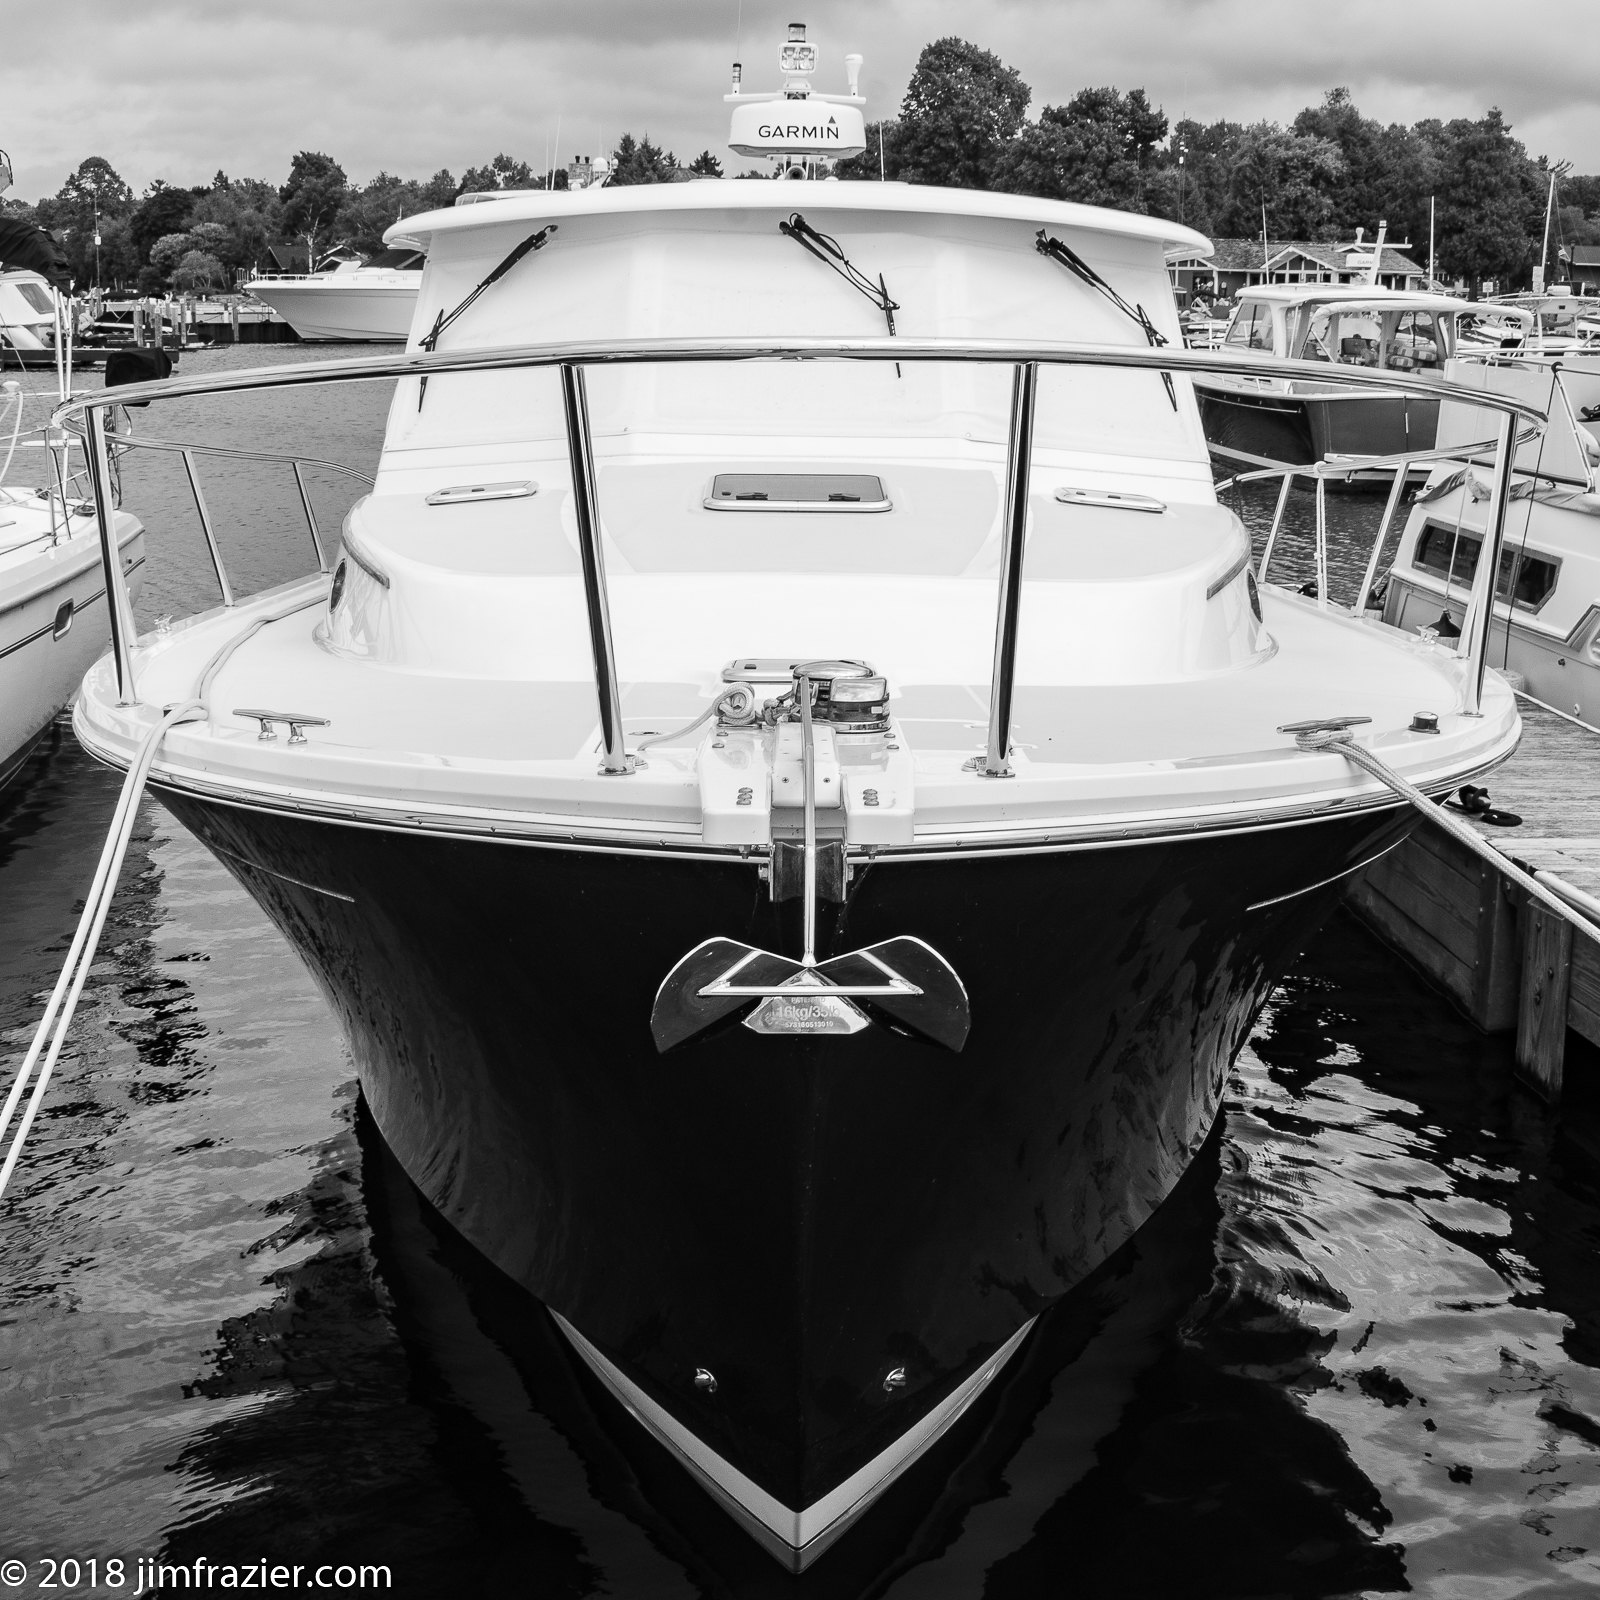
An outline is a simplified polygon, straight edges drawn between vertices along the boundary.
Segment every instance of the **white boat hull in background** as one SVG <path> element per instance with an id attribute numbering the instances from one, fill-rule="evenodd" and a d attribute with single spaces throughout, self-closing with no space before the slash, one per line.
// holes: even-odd
<path id="1" fill-rule="evenodd" d="M 109 626 L 96 523 L 91 515 L 71 518 L 71 534 L 52 544 L 45 504 L 17 506 L 0 497 L 0 786 L 9 780 L 60 709 L 71 700 L 85 674 L 107 645 Z M 130 514 L 118 513 L 117 536 L 131 597 L 139 592 L 144 560 L 144 530 Z"/>
<path id="2" fill-rule="evenodd" d="M 250 284 L 250 293 L 282 315 L 305 341 L 405 343 L 408 338 L 422 273 L 403 274 L 410 282 L 375 285 L 310 281 L 258 282 Z"/>

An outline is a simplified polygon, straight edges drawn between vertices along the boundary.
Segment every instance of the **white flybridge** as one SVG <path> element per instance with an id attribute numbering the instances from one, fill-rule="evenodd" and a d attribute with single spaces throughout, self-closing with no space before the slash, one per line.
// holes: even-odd
<path id="1" fill-rule="evenodd" d="M 924 1451 L 959 1451 L 981 1396 L 1047 1309 L 1123 1245 L 1170 1191 L 1214 1124 L 1228 1065 L 1280 973 L 1355 870 L 1398 842 L 1437 795 L 1503 760 L 1519 735 L 1513 695 L 1485 666 L 1486 559 L 1459 647 L 1407 635 L 1256 580 L 1246 531 L 1216 500 L 1190 375 L 1238 368 L 1229 354 L 1183 351 L 1164 256 L 1206 242 L 1161 220 L 1014 196 L 875 183 L 704 183 L 521 196 L 409 218 L 399 228 L 428 251 L 414 349 L 400 355 L 139 386 L 135 400 L 399 376 L 375 484 L 347 517 L 332 570 L 118 646 L 85 680 L 75 725 L 87 748 L 149 780 L 261 903 L 315 971 L 346 1027 L 377 1127 L 422 1191 L 459 1232 L 553 1313 L 576 1351 L 715 1500 L 791 1568 L 815 1561 Z M 1329 381 L 1464 394 L 1435 380 L 1333 371 Z M 1537 406 L 1491 395 L 1503 453 Z M 101 441 L 105 401 L 88 395 L 65 410 Z M 1509 477 L 1496 469 L 1489 541 L 1499 550 Z"/>
<path id="2" fill-rule="evenodd" d="M 255 276 L 246 285 L 247 292 L 279 313 L 305 341 L 404 343 L 409 335 L 423 272 L 422 254 L 413 241 L 400 238 L 373 260 L 337 259 L 308 274 L 276 274 Z"/>

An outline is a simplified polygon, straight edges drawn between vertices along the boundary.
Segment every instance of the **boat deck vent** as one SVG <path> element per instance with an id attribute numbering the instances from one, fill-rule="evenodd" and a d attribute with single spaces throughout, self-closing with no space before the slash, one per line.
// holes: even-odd
<path id="1" fill-rule="evenodd" d="M 782 473 L 721 473 L 714 476 L 711 492 L 702 503 L 710 510 L 801 512 L 884 512 L 892 508 L 879 476 L 870 474 Z"/>

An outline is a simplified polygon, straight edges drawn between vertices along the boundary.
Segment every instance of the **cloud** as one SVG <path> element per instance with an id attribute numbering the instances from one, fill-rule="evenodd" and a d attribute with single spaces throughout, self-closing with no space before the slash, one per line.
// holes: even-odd
<path id="1" fill-rule="evenodd" d="M 1600 172 L 1600 109 L 1591 93 L 1597 52 L 1583 47 L 1525 49 L 1486 0 L 1325 0 L 1314 15 L 1257 0 L 880 0 L 872 6 L 827 0 L 501 0 L 277 0 L 271 9 L 219 5 L 216 0 L 161 0 L 135 8 L 105 0 L 66 0 L 50 8 L 50 27 L 6 29 L 6 120 L 20 196 L 50 194 L 85 155 L 102 154 L 139 190 L 155 178 L 186 185 L 207 181 L 217 169 L 281 182 L 297 149 L 325 149 L 359 182 L 382 170 L 417 176 L 483 162 L 502 150 L 538 166 L 560 136 L 560 155 L 612 148 L 622 129 L 645 133 L 686 159 L 705 147 L 725 158 L 727 66 L 738 49 L 749 87 L 773 85 L 783 25 L 798 10 L 821 48 L 820 88 L 843 89 L 843 53 L 862 52 L 869 116 L 894 113 L 922 45 L 950 32 L 974 40 L 1019 68 L 1034 90 L 1034 110 L 1091 83 L 1143 88 L 1173 117 L 1287 120 L 1334 84 L 1347 84 L 1361 110 L 1386 122 L 1477 115 L 1498 104 L 1530 150 Z"/>

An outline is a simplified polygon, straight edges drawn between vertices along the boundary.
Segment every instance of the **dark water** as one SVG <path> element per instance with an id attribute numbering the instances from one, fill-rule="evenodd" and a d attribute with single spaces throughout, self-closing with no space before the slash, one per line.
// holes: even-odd
<path id="1" fill-rule="evenodd" d="M 1348 919 L 1331 923 L 1276 995 L 1236 1065 L 1219 1131 L 1173 1201 L 1120 1259 L 1048 1322 L 960 1442 L 798 1584 L 697 1505 L 694 1491 L 617 1445 L 609 1413 L 574 1375 L 542 1316 L 439 1231 L 371 1134 L 335 1024 L 296 959 L 228 876 L 155 804 L 147 802 L 68 1052 L 0 1220 L 0 1556 L 29 1564 L 21 1594 L 132 1593 L 133 1584 L 41 1589 L 45 1558 L 388 1565 L 399 1595 L 986 1596 L 1566 1596 L 1600 1589 L 1600 1127 L 1582 1103 L 1557 1118 L 1511 1085 L 1509 1043 L 1484 1039 Z M 116 786 L 63 734 L 42 752 L 0 816 L 0 1058 L 10 1075 L 63 957 Z M 386 396 L 347 392 L 284 403 L 240 400 L 204 436 L 370 462 Z M 288 475 L 253 467 L 206 478 L 229 541 L 252 584 L 295 575 L 309 550 Z M 161 463 L 128 468 L 128 500 L 152 526 L 147 616 L 209 603 L 180 473 Z M 1334 501 L 1341 539 L 1376 520 L 1377 502 Z M 175 406 L 140 423 L 167 437 L 199 436 Z M 271 354 L 185 356 L 185 372 Z M 333 527 L 341 489 L 319 490 L 319 514 Z"/>

